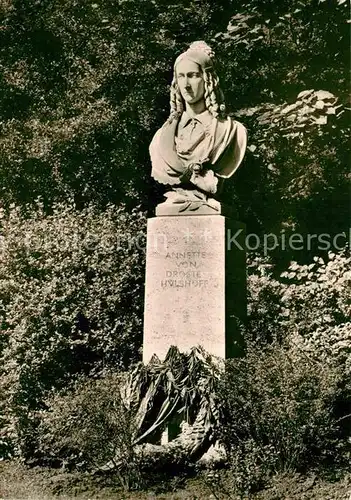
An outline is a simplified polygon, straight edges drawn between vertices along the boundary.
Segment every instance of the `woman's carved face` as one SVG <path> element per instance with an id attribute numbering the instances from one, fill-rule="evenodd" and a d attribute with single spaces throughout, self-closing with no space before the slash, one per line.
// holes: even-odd
<path id="1" fill-rule="evenodd" d="M 190 104 L 194 104 L 204 98 L 204 94 L 205 92 L 203 75 L 200 66 L 196 63 L 190 60 L 184 59 L 177 65 L 176 70 L 176 76 L 178 87 L 183 98 L 186 103 Z"/>

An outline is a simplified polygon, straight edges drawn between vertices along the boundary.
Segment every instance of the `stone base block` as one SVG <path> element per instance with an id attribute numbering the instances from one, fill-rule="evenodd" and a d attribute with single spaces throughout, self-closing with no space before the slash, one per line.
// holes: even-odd
<path id="1" fill-rule="evenodd" d="M 223 358 L 242 354 L 243 344 L 239 326 L 246 316 L 246 257 L 244 247 L 245 234 L 244 225 L 220 215 L 184 216 L 156 217 L 148 220 L 147 239 L 143 358 L 146 364 L 155 353 L 160 359 L 164 358 L 170 346 L 176 345 L 182 353 L 188 351 L 194 346 L 200 345 L 211 354 Z"/>

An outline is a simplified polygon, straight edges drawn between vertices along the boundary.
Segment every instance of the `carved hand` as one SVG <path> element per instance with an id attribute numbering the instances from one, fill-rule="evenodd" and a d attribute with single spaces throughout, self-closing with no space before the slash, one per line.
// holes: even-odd
<path id="1" fill-rule="evenodd" d="M 196 173 L 195 168 L 190 179 L 190 182 L 205 192 L 213 194 L 217 192 L 218 178 L 214 174 L 213 170 L 206 170 L 202 172 L 198 171 Z"/>

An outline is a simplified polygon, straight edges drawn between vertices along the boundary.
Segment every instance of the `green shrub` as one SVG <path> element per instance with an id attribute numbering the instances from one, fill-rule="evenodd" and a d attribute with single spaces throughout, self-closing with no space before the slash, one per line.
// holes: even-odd
<path id="1" fill-rule="evenodd" d="M 48 411 L 42 412 L 40 419 L 39 434 L 39 451 L 47 462 L 60 460 L 63 464 L 83 467 L 88 469 L 111 465 L 118 476 L 122 485 L 126 489 L 130 489 L 133 483 L 135 488 L 141 481 L 139 466 L 139 458 L 136 454 L 134 445 L 135 427 L 135 416 L 130 408 L 126 406 L 122 396 L 123 387 L 125 380 L 123 374 L 111 373 L 100 379 L 93 379 L 83 378 L 76 382 L 72 388 L 56 394 L 47 400 Z"/>
<path id="2" fill-rule="evenodd" d="M 335 326 L 347 324 L 351 332 L 350 318 L 351 314 L 351 273 L 350 269 L 351 259 L 346 250 L 336 254 L 329 251 L 326 261 L 319 257 L 314 257 L 313 263 L 301 265 L 296 262 L 291 263 L 288 270 L 280 275 L 285 279 L 286 283 L 282 290 L 281 299 L 283 303 L 286 328 L 299 334 L 306 338 L 315 334 L 316 330 L 323 331 Z"/>
<path id="3" fill-rule="evenodd" d="M 292 352 L 297 351 L 297 356 L 302 351 L 310 358 L 329 367 L 337 369 L 340 375 L 337 398 L 339 402 L 335 408 L 335 414 L 343 424 L 345 435 L 349 433 L 350 420 L 351 376 L 351 273 L 350 269 L 351 257 L 344 251 L 337 254 L 329 252 L 327 261 L 317 256 L 311 264 L 300 265 L 295 262 L 291 263 L 289 270 L 281 275 L 287 282 L 282 289 L 281 299 L 284 312 L 282 327 L 289 333 L 286 337 Z"/>
<path id="4" fill-rule="evenodd" d="M 13 206 L 8 213 L 3 212 L 1 222 L 0 297 L 1 326 L 3 339 L 0 366 L 6 419 L 11 414 L 11 423 L 15 419 L 21 453 L 27 454 L 31 433 L 32 412 L 43 407 L 43 398 L 51 388 L 65 386 L 76 373 L 100 370 L 109 366 L 122 367 L 138 358 L 142 339 L 141 330 L 143 306 L 144 242 L 144 215 L 136 210 L 129 214 L 121 207 L 109 206 L 103 213 L 90 206 L 79 212 L 73 204 L 56 204 L 50 216 L 46 214 L 39 202 L 36 208 L 26 210 Z"/>
<path id="5" fill-rule="evenodd" d="M 340 451 L 341 443 L 338 424 L 334 414 L 341 374 L 337 369 L 309 357 L 305 351 L 290 350 L 275 342 L 265 347 L 249 341 L 246 358 L 228 361 L 222 391 L 222 403 L 224 407 L 224 416 L 222 439 L 229 453 L 234 486 L 236 490 L 249 492 L 261 486 L 272 473 L 283 471 L 300 471 L 307 467 L 316 466 L 324 460 L 335 458 Z"/>
<path id="6" fill-rule="evenodd" d="M 270 339 L 286 339 L 290 337 L 298 338 L 302 341 L 311 342 L 317 349 L 317 344 L 323 345 L 323 349 L 318 348 L 318 356 L 330 357 L 339 356 L 338 352 L 343 349 L 345 359 L 346 351 L 351 349 L 351 325 L 350 321 L 351 311 L 351 274 L 350 269 L 351 259 L 345 250 L 336 254 L 329 252 L 328 257 L 325 261 L 320 257 L 315 256 L 310 264 L 300 264 L 292 261 L 288 270 L 282 273 L 279 279 L 273 275 L 274 269 L 269 260 L 256 257 L 249 262 L 248 299 L 249 331 L 257 339 L 262 339 L 263 343 Z M 327 342 L 330 347 L 322 354 Z M 343 337 L 343 345 L 339 344 Z"/>
<path id="7" fill-rule="evenodd" d="M 310 264 L 291 263 L 288 270 L 277 277 L 269 260 L 256 257 L 249 262 L 248 296 L 248 335 L 252 340 L 248 341 L 247 356 L 243 359 L 229 362 L 226 374 L 223 397 L 228 423 L 225 427 L 224 440 L 230 452 L 233 484 L 236 489 L 246 491 L 261 486 L 273 472 L 301 470 L 308 466 L 320 466 L 331 462 L 342 467 L 345 460 L 345 447 L 350 421 L 349 401 L 351 393 L 350 379 L 351 359 L 350 288 L 350 257 L 343 251 L 337 254 L 329 253 L 326 261 L 316 256 Z"/>

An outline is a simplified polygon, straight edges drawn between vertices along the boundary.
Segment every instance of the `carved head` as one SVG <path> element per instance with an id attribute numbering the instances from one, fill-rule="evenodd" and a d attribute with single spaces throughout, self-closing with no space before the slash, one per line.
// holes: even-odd
<path id="1" fill-rule="evenodd" d="M 214 54 L 211 48 L 203 41 L 196 41 L 191 44 L 188 50 L 181 54 L 175 61 L 173 80 L 171 86 L 171 97 L 170 101 L 171 115 L 182 113 L 185 107 L 185 102 L 193 103 L 203 98 L 207 109 L 216 117 L 225 115 L 225 110 L 224 97 L 219 85 L 219 80 L 214 68 Z M 192 75 L 191 81 L 184 76 L 187 74 Z"/>

